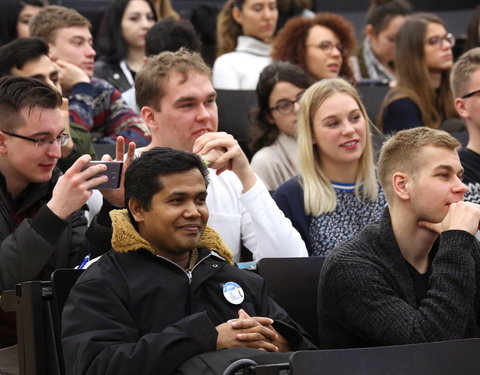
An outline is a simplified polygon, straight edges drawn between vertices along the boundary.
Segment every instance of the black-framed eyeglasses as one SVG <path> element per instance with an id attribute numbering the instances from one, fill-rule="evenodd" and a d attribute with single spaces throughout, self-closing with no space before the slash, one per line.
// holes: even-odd
<path id="1" fill-rule="evenodd" d="M 274 106 L 269 108 L 269 111 L 277 110 L 280 114 L 287 115 L 292 113 L 294 109 L 294 105 L 300 101 L 302 97 L 304 92 L 301 92 L 297 97 L 296 99 L 292 100 L 287 99 L 283 99 L 277 102 L 278 103 Z"/>
<path id="2" fill-rule="evenodd" d="M 315 47 L 320 49 L 327 54 L 333 53 L 332 52 L 334 47 L 335 48 L 342 54 L 344 53 L 344 48 L 342 44 L 338 43 L 339 44 L 334 44 L 333 42 L 329 41 L 321 41 L 320 43 L 314 44 L 308 44 L 307 47 Z"/>
<path id="3" fill-rule="evenodd" d="M 55 138 L 34 138 L 21 135 L 5 131 L 2 130 L 2 132 L 10 136 L 26 140 L 36 144 L 35 145 L 36 147 L 40 147 L 48 145 L 52 145 L 55 141 L 56 142 L 62 147 L 66 145 L 70 136 L 67 134 L 62 134 L 58 136 Z"/>
<path id="4" fill-rule="evenodd" d="M 472 92 L 466 94 L 461 97 L 461 99 L 465 99 L 473 96 L 478 93 L 480 93 L 480 89 L 478 90 L 476 90 Z"/>
<path id="5" fill-rule="evenodd" d="M 440 47 L 442 47 L 444 41 L 448 42 L 452 48 L 455 44 L 455 38 L 452 33 L 448 33 L 443 36 L 433 36 L 427 39 L 427 43 L 433 46 Z"/>

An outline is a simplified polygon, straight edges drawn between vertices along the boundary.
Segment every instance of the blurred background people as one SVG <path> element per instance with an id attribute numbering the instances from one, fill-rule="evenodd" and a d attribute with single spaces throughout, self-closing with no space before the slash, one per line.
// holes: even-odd
<path id="1" fill-rule="evenodd" d="M 274 199 L 302 236 L 310 255 L 323 256 L 358 232 L 366 225 L 379 219 L 386 204 L 384 195 L 377 181 L 373 159 L 373 150 L 367 114 L 358 94 L 351 84 L 341 78 L 331 78 L 315 83 L 305 92 L 301 101 L 297 127 L 297 138 L 299 153 L 299 176 L 291 179 L 279 187 L 274 194 Z"/>
<path id="2" fill-rule="evenodd" d="M 243 90 L 254 90 L 256 86 L 260 73 L 264 67 L 270 63 L 271 42 L 273 38 L 278 19 L 278 13 L 276 0 L 228 0 L 219 14 L 217 20 L 217 57 L 213 66 L 213 86 L 218 89 Z"/>
<path id="3" fill-rule="evenodd" d="M 416 15 L 405 21 L 398 33 L 395 54 L 395 61 L 397 84 L 388 94 L 381 108 L 377 124 L 386 133 L 419 126 L 425 126 L 439 129 L 445 120 L 458 117 L 454 107 L 449 81 L 450 70 L 453 64 L 453 55 L 452 48 L 456 42 L 454 36 L 446 30 L 444 22 L 436 15 L 425 13 Z"/>
<path id="4" fill-rule="evenodd" d="M 0 45 L 3 45 L 17 38 L 30 36 L 28 26 L 30 20 L 45 4 L 39 0 L 1 0 L 0 23 Z"/>
<path id="5" fill-rule="evenodd" d="M 156 16 L 157 14 L 158 19 L 171 18 L 178 20 L 180 17 L 178 13 L 174 10 L 170 0 L 151 0 L 155 10 Z"/>
<path id="6" fill-rule="evenodd" d="M 356 81 L 367 78 L 368 79 L 378 80 L 387 83 L 395 79 L 395 73 L 394 58 L 396 37 L 399 29 L 405 20 L 411 15 L 412 11 L 411 5 L 405 0 L 371 0 L 366 16 L 365 38 L 357 52 L 356 57 L 352 59 Z"/>
<path id="7" fill-rule="evenodd" d="M 300 66 L 315 80 L 332 77 L 341 76 L 353 82 L 353 73 L 348 62 L 355 47 L 355 36 L 353 26 L 345 19 L 337 14 L 329 13 L 318 13 L 315 18 L 295 17 L 289 20 L 275 38 L 272 49 L 272 57 L 274 61 L 287 61 Z"/>
<path id="8" fill-rule="evenodd" d="M 97 53 L 99 57 L 95 64 L 94 75 L 109 82 L 122 93 L 133 86 L 135 74 L 143 64 L 145 53 L 145 38 L 148 31 L 157 20 L 155 10 L 150 0 L 111 0 L 105 12 L 96 46 Z"/>
<path id="9" fill-rule="evenodd" d="M 310 80 L 301 68 L 288 62 L 274 62 L 262 70 L 256 90 L 257 105 L 252 114 L 252 134 L 250 146 L 251 150 L 254 155 L 251 161 L 251 165 L 256 174 L 263 180 L 269 191 L 273 191 L 281 184 L 298 174 L 298 147 L 295 138 L 299 102 L 304 92 L 310 86 Z"/>
<path id="10" fill-rule="evenodd" d="M 469 20 L 467 27 L 467 34 L 466 39 L 464 43 L 464 51 L 467 51 L 471 49 L 476 47 L 480 47 L 480 5 L 478 5 L 472 13 Z"/>

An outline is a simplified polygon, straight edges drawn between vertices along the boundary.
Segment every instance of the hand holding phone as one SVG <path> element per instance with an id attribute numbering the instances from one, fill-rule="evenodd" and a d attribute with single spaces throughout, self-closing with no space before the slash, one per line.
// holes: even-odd
<path id="1" fill-rule="evenodd" d="M 87 168 L 91 166 L 101 164 L 106 165 L 107 169 L 104 171 L 92 177 L 97 177 L 102 175 L 106 175 L 108 177 L 108 181 L 93 187 L 93 189 L 106 190 L 118 189 L 120 186 L 122 172 L 123 166 L 123 161 L 91 161 L 87 164 Z"/>

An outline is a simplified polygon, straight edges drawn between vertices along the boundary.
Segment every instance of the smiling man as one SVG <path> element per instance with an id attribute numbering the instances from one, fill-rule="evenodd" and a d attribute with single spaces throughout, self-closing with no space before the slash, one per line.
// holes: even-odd
<path id="1" fill-rule="evenodd" d="M 96 166 L 83 170 L 91 159 L 87 154 L 81 157 L 62 175 L 56 166 L 61 154 L 61 148 L 67 141 L 61 109 L 62 97 L 56 89 L 36 79 L 9 76 L 0 79 L 0 115 L 2 120 L 0 126 L 0 292 L 6 289 L 11 289 L 19 282 L 49 278 L 52 271 L 57 268 L 72 267 L 79 264 L 90 248 L 86 240 L 87 223 L 82 208 L 92 193 L 91 188 L 97 184 L 105 181 L 106 177 L 91 178 L 105 169 L 105 166 Z M 14 313 L 6 313 L 0 312 L 0 347 L 12 345 L 16 342 Z M 0 370 L 4 370 L 2 362 L 2 350 L 0 356 Z"/>
<path id="2" fill-rule="evenodd" d="M 235 254 L 235 261 L 239 260 L 242 243 L 252 254 L 254 259 L 265 257 L 299 257 L 308 255 L 305 245 L 299 234 L 272 199 L 264 183 L 255 174 L 238 143 L 231 135 L 218 131 L 218 114 L 216 100 L 216 93 L 212 85 L 210 68 L 206 65 L 199 54 L 190 52 L 183 48 L 176 52 L 164 52 L 148 59 L 143 67 L 137 74 L 135 82 L 137 103 L 141 109 L 141 113 L 152 134 L 152 142 L 147 146 L 138 150 L 140 152 L 156 147 L 170 147 L 175 149 L 198 153 L 207 162 L 211 172 L 211 183 L 209 187 L 208 203 L 210 211 L 210 225 L 219 232 L 222 238 Z"/>
<path id="3" fill-rule="evenodd" d="M 467 188 L 462 182 L 463 169 L 456 151 L 460 143 L 446 132 L 423 127 L 419 127 L 399 132 L 388 140 L 382 147 L 378 163 L 378 175 L 389 205 L 379 222 L 371 224 L 349 241 L 336 248 L 327 257 L 320 276 L 319 299 L 320 339 L 323 348 L 337 348 L 405 344 L 476 337 L 480 337 L 480 302 L 478 288 L 480 277 L 480 245 L 474 236 L 479 228 L 480 206 L 462 201 Z"/>
<path id="4" fill-rule="evenodd" d="M 134 160 L 126 172 L 125 185 L 125 203 L 128 210 L 116 210 L 111 213 L 113 225 L 112 249 L 82 275 L 72 290 L 64 310 L 62 325 L 63 345 L 67 369 L 71 375 L 110 374 L 133 374 L 154 375 L 170 374 L 184 362 L 195 355 L 232 347 L 250 347 L 272 352 L 314 348 L 312 344 L 302 336 L 298 327 L 279 306 L 268 297 L 263 280 L 252 272 L 239 269 L 233 265 L 231 254 L 212 232 L 207 235 L 206 226 L 209 215 L 206 203 L 208 170 L 198 155 L 168 148 L 153 148 Z"/>

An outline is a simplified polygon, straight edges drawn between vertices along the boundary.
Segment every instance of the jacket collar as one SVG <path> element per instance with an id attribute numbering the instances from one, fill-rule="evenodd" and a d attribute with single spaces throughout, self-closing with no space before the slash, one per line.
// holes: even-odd
<path id="1" fill-rule="evenodd" d="M 120 253 L 124 253 L 141 249 L 148 250 L 155 255 L 155 251 L 149 242 L 142 237 L 140 235 L 134 227 L 131 222 L 126 209 L 120 210 L 113 210 L 109 213 L 112 220 L 113 233 L 111 242 L 113 250 Z M 228 262 L 228 263 L 233 264 L 233 254 L 214 229 L 208 226 L 207 225 L 198 245 L 199 248 L 207 248 L 214 251 Z"/>

